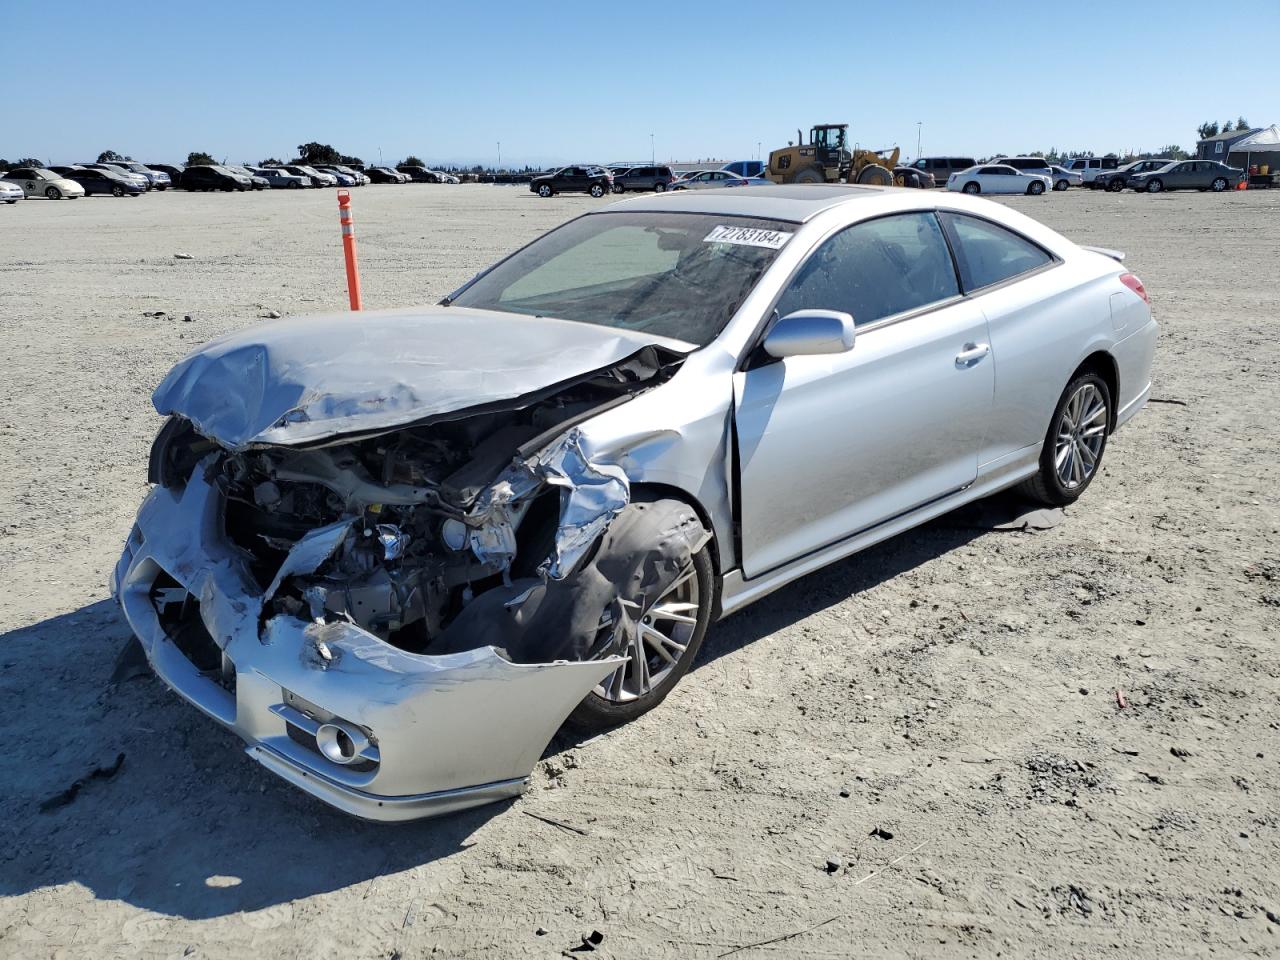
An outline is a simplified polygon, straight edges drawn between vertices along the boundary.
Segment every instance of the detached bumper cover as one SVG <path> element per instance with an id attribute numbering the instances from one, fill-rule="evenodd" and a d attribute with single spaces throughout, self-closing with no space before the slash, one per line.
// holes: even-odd
<path id="1" fill-rule="evenodd" d="M 246 740 L 248 755 L 293 784 L 350 814 L 377 820 L 406 820 L 465 808 L 519 794 L 551 736 L 581 699 L 622 661 L 616 658 L 585 662 L 513 664 L 491 646 L 440 656 L 410 654 L 347 622 L 309 623 L 283 614 L 261 622 L 264 605 L 287 575 L 309 572 L 325 560 L 347 532 L 345 523 L 319 528 L 298 542 L 266 592 L 251 577 L 244 554 L 223 535 L 221 497 L 204 478 L 203 463 L 181 491 L 156 486 L 147 498 L 112 579 L 112 590 L 156 673 L 177 693 Z M 173 578 L 199 603 L 199 617 L 223 656 L 221 672 L 201 671 L 166 631 L 152 594 L 162 572 Z M 335 764 L 316 748 L 315 728 L 330 721 L 364 732 L 369 743 L 353 763 Z"/>

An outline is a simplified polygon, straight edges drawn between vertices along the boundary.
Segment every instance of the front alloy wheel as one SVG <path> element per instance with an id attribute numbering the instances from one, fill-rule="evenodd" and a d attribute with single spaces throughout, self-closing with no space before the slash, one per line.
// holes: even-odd
<path id="1" fill-rule="evenodd" d="M 581 731 L 597 731 L 631 721 L 659 705 L 689 668 L 697 654 L 711 619 L 714 574 L 708 548 L 704 547 L 692 559 L 690 566 L 667 590 L 645 609 L 640 611 L 623 649 L 618 653 L 627 660 L 597 685 L 568 718 L 569 724 Z M 601 629 L 611 629 L 612 625 L 602 618 Z"/>
<path id="2" fill-rule="evenodd" d="M 547 184 L 543 184 L 538 187 L 538 195 L 543 198 L 547 198 L 551 197 L 553 192 L 551 187 Z"/>
<path id="3" fill-rule="evenodd" d="M 1222 192 L 1226 190 L 1228 185 L 1226 179 L 1221 177 L 1215 179 L 1212 183 L 1211 189 L 1215 192 Z"/>

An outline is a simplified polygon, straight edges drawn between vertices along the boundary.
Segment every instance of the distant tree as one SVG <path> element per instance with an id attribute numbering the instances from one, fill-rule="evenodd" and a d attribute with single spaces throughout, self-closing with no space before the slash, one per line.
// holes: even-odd
<path id="1" fill-rule="evenodd" d="M 409 155 L 403 160 L 401 165 L 414 166 L 425 166 L 425 163 L 418 157 L 414 155 Z"/>
<path id="2" fill-rule="evenodd" d="M 272 166 L 277 167 L 283 165 L 283 161 L 272 157 L 262 160 L 257 166 L 265 167 Z"/>
<path id="3" fill-rule="evenodd" d="M 14 167 L 28 167 L 43 168 L 47 165 L 43 161 L 35 158 L 22 158 L 15 162 Z"/>
<path id="4" fill-rule="evenodd" d="M 98 155 L 97 162 L 102 163 L 118 162 L 130 159 L 112 150 L 107 150 L 102 152 Z"/>
<path id="5" fill-rule="evenodd" d="M 1222 134 L 1223 133 L 1233 132 L 1234 128 L 1232 121 L 1228 120 L 1223 123 L 1221 130 Z"/>
<path id="6" fill-rule="evenodd" d="M 1253 128 L 1243 116 L 1240 116 L 1236 122 L 1236 129 L 1239 131 L 1247 131 Z"/>
<path id="7" fill-rule="evenodd" d="M 298 145 L 299 161 L 306 164 L 352 164 L 363 165 L 361 158 L 342 154 L 331 145 L 314 142 Z"/>
<path id="8" fill-rule="evenodd" d="M 189 153 L 186 162 L 186 166 L 216 165 L 217 161 L 208 153 L 196 151 Z"/>
<path id="9" fill-rule="evenodd" d="M 1206 140 L 1218 135 L 1221 130 L 1216 122 L 1203 122 L 1197 129 L 1198 139 L 1202 140 Z"/>

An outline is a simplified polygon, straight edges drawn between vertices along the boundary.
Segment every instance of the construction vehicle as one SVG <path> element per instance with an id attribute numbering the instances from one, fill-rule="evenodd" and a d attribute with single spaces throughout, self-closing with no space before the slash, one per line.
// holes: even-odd
<path id="1" fill-rule="evenodd" d="M 797 130 L 797 143 L 771 152 L 764 176 L 776 183 L 852 183 L 888 186 L 894 184 L 894 172 L 900 156 L 900 149 L 877 151 L 848 147 L 847 136 L 848 124 L 821 124 L 812 127 L 808 142 L 803 141 L 801 131 Z"/>

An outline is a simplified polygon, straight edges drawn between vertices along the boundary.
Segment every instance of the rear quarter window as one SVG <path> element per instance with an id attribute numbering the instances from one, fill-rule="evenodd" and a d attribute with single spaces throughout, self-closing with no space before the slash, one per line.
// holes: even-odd
<path id="1" fill-rule="evenodd" d="M 948 229 L 966 294 L 1008 281 L 1050 265 L 1055 261 L 1053 256 L 1027 238 L 1011 230 L 986 220 L 960 214 L 946 213 L 942 215 Z"/>

